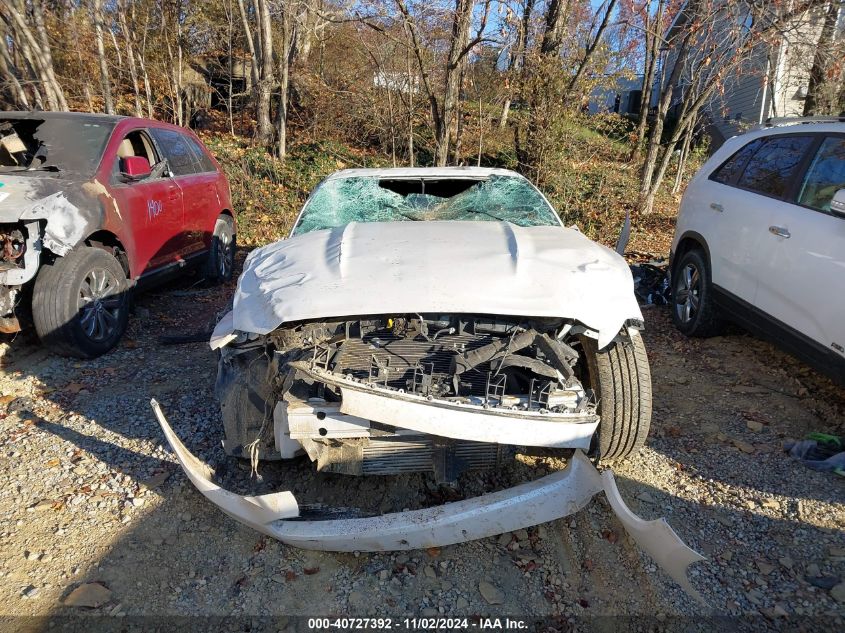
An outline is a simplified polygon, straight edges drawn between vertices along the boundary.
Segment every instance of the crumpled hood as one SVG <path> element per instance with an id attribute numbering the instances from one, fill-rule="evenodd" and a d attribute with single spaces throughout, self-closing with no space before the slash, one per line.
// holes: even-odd
<path id="1" fill-rule="evenodd" d="M 235 294 L 233 312 L 221 321 L 212 338 L 218 339 L 234 330 L 265 335 L 287 322 L 354 315 L 404 313 L 481 313 L 498 315 L 572 318 L 599 332 L 599 347 L 603 347 L 613 339 L 628 319 L 643 319 L 634 295 L 632 275 L 624 260 L 614 252 L 589 240 L 575 229 L 548 226 L 520 227 L 504 222 L 447 222 L 422 222 L 354 223 L 328 230 L 316 231 L 261 247 L 249 254 Z"/>
<path id="2" fill-rule="evenodd" d="M 103 225 L 105 214 L 102 204 L 98 200 L 97 195 L 108 192 L 98 181 L 87 181 L 71 178 L 67 173 L 62 179 L 52 175 L 18 175 L 0 172 L 0 222 L 14 222 L 39 219 L 47 219 L 43 237 L 44 246 L 59 255 L 65 255 L 86 236 Z"/>
<path id="3" fill-rule="evenodd" d="M 0 222 L 12 222 L 32 216 L 33 208 L 46 198 L 63 191 L 71 182 L 50 176 L 37 176 L 31 175 L 23 176 L 0 172 Z"/>

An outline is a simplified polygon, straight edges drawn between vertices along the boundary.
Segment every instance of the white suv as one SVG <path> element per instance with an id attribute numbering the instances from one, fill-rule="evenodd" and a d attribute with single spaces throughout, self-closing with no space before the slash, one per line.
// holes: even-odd
<path id="1" fill-rule="evenodd" d="M 774 120 L 768 126 L 728 140 L 691 180 L 682 201 L 671 251 L 673 320 L 680 331 L 692 337 L 716 334 L 723 320 L 730 320 L 771 339 L 791 353 L 810 363 L 841 383 L 845 383 L 845 118 Z"/>

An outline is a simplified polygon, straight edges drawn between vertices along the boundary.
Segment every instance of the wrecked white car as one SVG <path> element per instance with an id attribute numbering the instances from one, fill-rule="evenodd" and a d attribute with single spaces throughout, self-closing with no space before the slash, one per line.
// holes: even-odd
<path id="1" fill-rule="evenodd" d="M 288 239 L 253 251 L 247 259 L 230 312 L 217 325 L 210 344 L 220 352 L 217 392 L 222 408 L 225 451 L 234 456 L 253 459 L 290 459 L 306 453 L 320 471 L 362 476 L 428 471 L 439 482 L 452 482 L 465 470 L 495 468 L 518 453 L 542 451 L 572 455 L 564 470 L 515 487 L 435 507 L 376 516 L 349 515 L 351 511 L 301 505 L 290 491 L 243 497 L 219 487 L 210 468 L 190 453 L 173 431 L 156 401 L 151 402 L 165 435 L 188 476 L 202 494 L 234 518 L 290 545 L 333 551 L 405 550 L 452 544 L 527 527 L 575 513 L 601 490 L 630 535 L 678 582 L 694 596 L 685 568 L 702 557 L 687 547 L 663 520 L 642 521 L 625 506 L 608 469 L 601 476 L 586 455 L 605 461 L 626 458 L 645 442 L 650 422 L 651 392 L 649 367 L 640 331 L 643 325 L 629 269 L 621 257 L 562 224 L 545 198 L 524 178 L 508 170 L 471 168 L 345 170 L 327 177 L 306 203 Z"/>
<path id="2" fill-rule="evenodd" d="M 288 239 L 257 250 L 248 257 L 231 312 L 216 327 L 211 346 L 221 350 L 217 390 L 222 407 L 226 452 L 237 457 L 292 458 L 304 450 L 320 470 L 359 476 L 431 471 L 438 481 L 452 481 L 465 469 L 493 468 L 522 449 L 581 449 L 604 460 L 622 459 L 642 445 L 648 432 L 651 408 L 650 373 L 640 329 L 643 325 L 628 266 L 619 255 L 563 225 L 545 198 L 525 178 L 506 170 L 473 168 L 345 170 L 326 178 L 307 201 Z"/>

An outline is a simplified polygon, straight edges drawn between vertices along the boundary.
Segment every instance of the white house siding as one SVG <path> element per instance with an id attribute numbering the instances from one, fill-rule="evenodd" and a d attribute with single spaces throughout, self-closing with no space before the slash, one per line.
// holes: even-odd
<path id="1" fill-rule="evenodd" d="M 781 46 L 773 94 L 774 108 L 768 115 L 778 117 L 802 115 L 817 41 L 820 36 L 825 10 L 817 10 L 806 14 L 795 22 L 792 27 L 785 32 Z"/>
<path id="2" fill-rule="evenodd" d="M 704 109 L 713 125 L 724 138 L 731 137 L 771 117 L 802 116 L 804 104 L 816 43 L 820 34 L 825 8 L 798 17 L 789 28 L 784 30 L 782 40 L 771 49 L 768 45 L 761 45 L 751 53 L 738 70 L 729 75 L 721 88 L 713 97 Z M 724 14 L 727 21 L 736 19 L 738 7 L 734 6 Z M 676 50 L 669 50 L 667 56 L 667 68 L 671 68 L 676 54 Z M 840 14 L 840 28 L 845 28 L 845 11 Z"/>
<path id="3" fill-rule="evenodd" d="M 728 138 L 742 132 L 750 126 L 761 122 L 764 100 L 766 100 L 767 84 L 766 78 L 767 60 L 767 48 L 762 46 L 754 50 L 741 65 L 737 72 L 732 73 L 708 105 L 706 111 L 713 124 L 724 137 Z"/>

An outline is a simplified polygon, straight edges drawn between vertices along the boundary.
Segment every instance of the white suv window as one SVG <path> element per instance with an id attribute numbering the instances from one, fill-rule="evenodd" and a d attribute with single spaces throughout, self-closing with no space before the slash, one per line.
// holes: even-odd
<path id="1" fill-rule="evenodd" d="M 798 198 L 798 203 L 820 211 L 829 211 L 831 201 L 836 191 L 845 187 L 845 137 L 829 137 L 822 142 L 809 168 L 802 184 Z"/>
<path id="2" fill-rule="evenodd" d="M 813 136 L 789 135 L 768 139 L 750 159 L 737 182 L 738 187 L 746 189 L 769 196 L 780 198 L 787 192 L 789 185 L 796 170 L 813 141 Z"/>
<path id="3" fill-rule="evenodd" d="M 711 179 L 717 182 L 728 185 L 732 185 L 744 167 L 748 160 L 760 146 L 764 143 L 765 139 L 756 139 L 746 145 L 738 151 L 719 168 L 712 174 Z"/>

